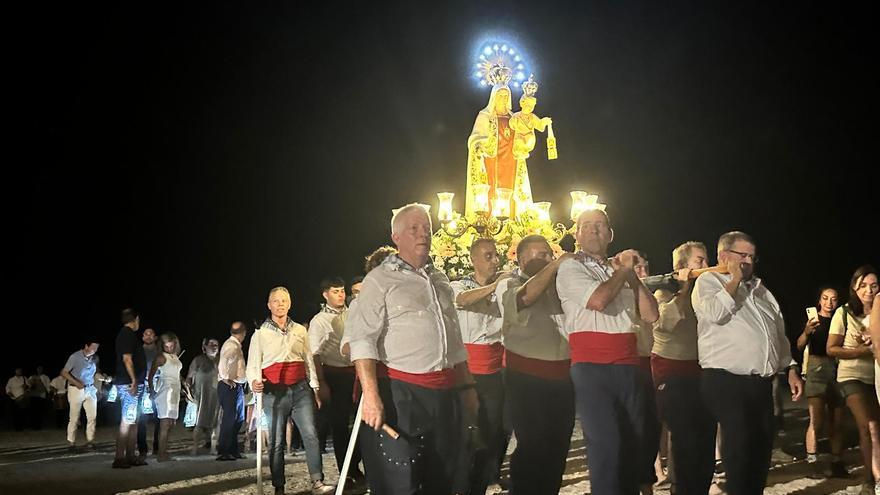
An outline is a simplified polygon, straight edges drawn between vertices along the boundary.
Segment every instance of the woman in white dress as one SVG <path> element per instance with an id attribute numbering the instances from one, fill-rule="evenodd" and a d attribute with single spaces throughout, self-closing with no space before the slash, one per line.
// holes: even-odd
<path id="1" fill-rule="evenodd" d="M 166 332 L 161 335 L 162 353 L 157 356 L 150 371 L 148 383 L 151 389 L 150 391 L 160 424 L 159 445 L 157 459 L 160 463 L 171 459 L 167 452 L 168 435 L 171 427 L 177 419 L 181 392 L 181 378 L 182 364 L 179 358 L 180 348 L 178 337 L 174 333 Z"/>

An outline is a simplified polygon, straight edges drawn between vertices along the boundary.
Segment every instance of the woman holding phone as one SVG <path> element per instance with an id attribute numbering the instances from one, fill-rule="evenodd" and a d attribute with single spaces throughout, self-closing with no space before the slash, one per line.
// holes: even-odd
<path id="1" fill-rule="evenodd" d="M 805 394 L 808 400 L 810 422 L 806 432 L 805 443 L 808 463 L 819 476 L 843 477 L 847 476 L 846 468 L 840 457 L 843 445 L 840 425 L 843 409 L 843 399 L 837 386 L 837 367 L 836 360 L 828 355 L 826 349 L 832 317 L 838 306 L 838 291 L 831 287 L 823 287 L 819 292 L 818 305 L 807 307 L 807 320 L 803 331 L 796 342 L 799 351 L 806 351 L 805 360 L 806 377 Z M 817 439 L 827 430 L 831 446 L 831 463 L 829 471 L 822 471 L 817 460 Z"/>
<path id="2" fill-rule="evenodd" d="M 856 422 L 859 434 L 860 449 L 864 462 L 866 479 L 861 493 L 873 493 L 875 483 L 880 477 L 880 410 L 874 386 L 874 361 L 871 336 L 868 332 L 869 318 L 875 297 L 878 292 L 878 279 L 877 272 L 871 265 L 864 265 L 856 270 L 850 282 L 848 303 L 838 308 L 832 319 L 827 346 L 827 354 L 839 359 L 837 380 L 847 406 L 850 410 Z"/>

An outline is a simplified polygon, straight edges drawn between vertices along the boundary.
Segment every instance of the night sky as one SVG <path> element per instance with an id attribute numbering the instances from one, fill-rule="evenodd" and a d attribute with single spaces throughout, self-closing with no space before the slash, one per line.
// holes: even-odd
<path id="1" fill-rule="evenodd" d="M 410 201 L 436 204 L 436 191 L 456 191 L 456 209 L 463 210 L 467 140 L 476 114 L 489 97 L 470 77 L 474 45 L 489 32 L 510 39 L 533 60 L 540 87 L 536 113 L 553 117 L 560 158 L 548 163 L 542 135 L 528 164 L 535 200 L 552 201 L 554 218 L 567 218 L 570 189 L 593 191 L 606 203 L 617 233 L 612 251 L 636 246 L 650 254 L 653 272 L 669 271 L 672 248 L 686 240 L 703 240 L 713 253 L 719 233 L 737 228 L 756 236 L 761 261 L 757 270 L 780 301 L 792 333 L 798 333 L 820 284 L 846 285 L 855 266 L 878 261 L 876 208 L 877 80 L 867 74 L 877 64 L 874 15 L 837 4 L 811 7 L 799 2 L 575 2 L 567 4 L 473 1 L 425 9 L 424 2 L 336 4 L 329 2 L 210 2 L 201 7 L 183 5 L 66 3 L 6 17 L 15 34 L 5 78 L 15 89 L 6 93 L 14 129 L 6 162 L 7 329 L 13 348 L 3 367 L 46 365 L 53 377 L 87 333 L 102 338 L 102 361 L 110 368 L 120 308 L 131 305 L 141 311 L 145 325 L 179 333 L 191 359 L 202 336 L 225 337 L 231 320 L 264 317 L 267 289 L 282 284 L 292 289 L 295 320 L 306 321 L 318 310 L 320 278 L 334 273 L 349 278 L 360 273 L 363 255 L 389 241 L 389 210 Z"/>

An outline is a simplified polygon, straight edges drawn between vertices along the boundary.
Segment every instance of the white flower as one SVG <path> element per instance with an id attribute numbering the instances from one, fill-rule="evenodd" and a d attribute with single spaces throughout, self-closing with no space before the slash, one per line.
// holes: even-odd
<path id="1" fill-rule="evenodd" d="M 459 258 L 458 256 L 454 256 L 449 259 L 449 260 L 451 264 L 456 264 L 459 262 Z"/>
<path id="2" fill-rule="evenodd" d="M 448 273 L 448 276 L 451 278 L 455 278 L 457 275 L 457 271 L 455 268 L 451 268 Z"/>

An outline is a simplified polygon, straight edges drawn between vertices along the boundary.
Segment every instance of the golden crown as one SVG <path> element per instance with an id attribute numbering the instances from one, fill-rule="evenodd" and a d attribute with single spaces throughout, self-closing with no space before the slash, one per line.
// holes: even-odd
<path id="1" fill-rule="evenodd" d="M 534 97 L 538 89 L 538 85 L 536 81 L 534 81 L 534 76 L 530 75 L 528 79 L 522 86 L 524 96 L 530 97 Z"/>

